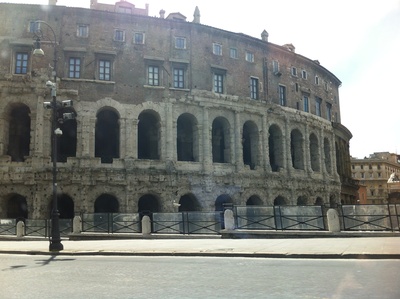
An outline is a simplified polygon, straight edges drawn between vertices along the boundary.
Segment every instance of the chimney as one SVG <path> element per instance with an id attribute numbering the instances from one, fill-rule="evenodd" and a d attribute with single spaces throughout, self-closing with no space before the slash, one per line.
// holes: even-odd
<path id="1" fill-rule="evenodd" d="M 165 10 L 161 9 L 163 10 L 160 10 L 159 15 L 160 13 L 160 18 L 163 19 L 165 18 Z"/>
<path id="2" fill-rule="evenodd" d="M 267 31 L 265 30 L 264 30 L 261 35 L 262 40 L 268 42 L 268 39 L 269 35 Z"/>
<path id="3" fill-rule="evenodd" d="M 49 0 L 48 6 L 49 5 L 56 5 L 57 1 L 58 0 Z"/>
<path id="4" fill-rule="evenodd" d="M 200 12 L 198 6 L 196 6 L 194 13 L 193 17 L 194 15 L 193 23 L 197 23 L 200 24 Z"/>

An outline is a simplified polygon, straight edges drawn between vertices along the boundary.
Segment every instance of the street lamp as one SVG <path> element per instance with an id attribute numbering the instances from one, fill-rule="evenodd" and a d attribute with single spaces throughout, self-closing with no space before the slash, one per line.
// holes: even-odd
<path id="1" fill-rule="evenodd" d="M 48 81 L 46 82 L 46 86 L 51 89 L 52 102 L 44 102 L 44 107 L 52 110 L 52 127 L 51 131 L 52 149 L 52 198 L 53 204 L 51 216 L 51 230 L 49 251 L 60 251 L 64 249 L 61 240 L 59 222 L 59 215 L 57 197 L 57 136 L 63 134 L 57 124 L 57 102 L 56 93 L 57 85 L 56 87 L 57 77 L 56 73 L 57 67 L 57 58 L 56 35 L 52 27 L 44 21 L 39 20 L 35 22 L 35 27 L 39 29 L 39 24 L 44 24 L 50 29 L 53 35 L 53 40 L 50 40 L 54 49 L 53 72 L 54 82 Z M 40 35 L 36 36 L 35 48 L 33 52 L 33 56 L 44 56 L 44 52 L 41 48 Z M 39 30 L 37 33 L 41 33 Z"/>

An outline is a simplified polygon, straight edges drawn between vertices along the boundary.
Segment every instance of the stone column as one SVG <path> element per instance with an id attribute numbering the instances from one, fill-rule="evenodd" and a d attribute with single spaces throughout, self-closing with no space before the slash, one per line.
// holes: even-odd
<path id="1" fill-rule="evenodd" d="M 242 170 L 244 166 L 243 159 L 243 145 L 242 141 L 243 137 L 241 133 L 241 124 L 240 115 L 239 111 L 235 111 L 234 133 L 235 138 L 234 139 L 234 154 L 236 167 L 236 171 L 238 171 Z"/>
<path id="2" fill-rule="evenodd" d="M 291 135 L 289 123 L 289 122 L 286 116 L 285 119 L 285 134 L 283 134 L 283 141 L 284 145 L 283 152 L 284 160 L 283 158 L 285 165 L 284 166 L 286 169 L 289 176 L 292 174 L 293 166 L 292 167 L 291 150 Z"/>
<path id="3" fill-rule="evenodd" d="M 212 154 L 210 148 L 211 150 L 211 137 L 210 135 L 211 127 L 209 123 L 209 118 L 208 109 L 207 107 L 203 107 L 203 119 L 202 132 L 199 133 L 202 134 L 203 138 L 203 169 L 206 173 L 207 172 L 211 171 L 212 167 Z"/>
<path id="4" fill-rule="evenodd" d="M 128 136 L 127 135 L 126 124 L 126 120 L 125 118 L 121 118 L 118 120 L 120 133 L 119 144 L 119 158 L 123 159 L 126 158 L 126 147 L 127 143 L 126 141 Z"/>
<path id="5" fill-rule="evenodd" d="M 132 119 L 125 119 L 125 146 L 126 150 L 125 154 L 125 158 L 129 158 L 131 159 L 135 157 L 135 153 L 138 152 L 135 150 L 136 132 L 136 127 L 137 121 L 136 121 Z"/>
<path id="6" fill-rule="evenodd" d="M 260 136 L 261 138 L 261 150 L 259 151 L 260 155 L 260 162 L 264 167 L 264 171 L 270 172 L 271 170 L 270 162 L 269 157 L 269 133 L 268 128 L 267 119 L 265 115 L 262 115 L 262 128 Z"/>
<path id="7" fill-rule="evenodd" d="M 303 156 L 304 162 L 304 169 L 310 176 L 313 171 L 311 165 L 311 160 L 310 141 L 310 135 L 309 126 L 307 123 L 305 126 L 305 132 L 303 138 L 304 158 Z"/>
<path id="8" fill-rule="evenodd" d="M 175 144 L 174 140 L 173 123 L 173 119 L 172 104 L 167 104 L 165 108 L 165 117 L 166 115 L 165 128 L 165 158 L 167 160 L 176 160 L 176 153 L 174 144 Z"/>
<path id="9" fill-rule="evenodd" d="M 44 127 L 44 110 L 43 106 L 44 98 L 41 96 L 39 96 L 38 99 L 36 112 L 35 117 L 35 124 L 32 120 L 32 114 L 31 117 L 31 130 L 34 130 L 34 146 L 32 154 L 35 155 L 39 156 L 43 156 L 43 137 L 44 131 L 43 133 Z M 32 140 L 31 143 L 32 145 Z"/>

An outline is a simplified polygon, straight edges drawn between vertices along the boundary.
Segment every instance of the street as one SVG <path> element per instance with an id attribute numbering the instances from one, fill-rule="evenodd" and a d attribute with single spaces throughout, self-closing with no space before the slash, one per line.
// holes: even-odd
<path id="1" fill-rule="evenodd" d="M 399 276 L 400 260 L 331 260 L 309 259 L 286 259 L 194 257 L 148 257 L 94 256 L 55 256 L 33 255 L 13 255 L 1 254 L 0 259 L 0 298 L 70 298 L 232 298 L 375 298 L 396 299 L 400 298 Z"/>

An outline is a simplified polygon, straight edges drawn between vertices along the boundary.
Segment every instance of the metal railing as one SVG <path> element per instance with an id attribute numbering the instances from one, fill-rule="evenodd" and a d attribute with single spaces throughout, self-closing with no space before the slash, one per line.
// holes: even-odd
<path id="1" fill-rule="evenodd" d="M 0 219 L 0 235 L 15 235 L 16 233 L 16 220 L 14 219 Z"/>

